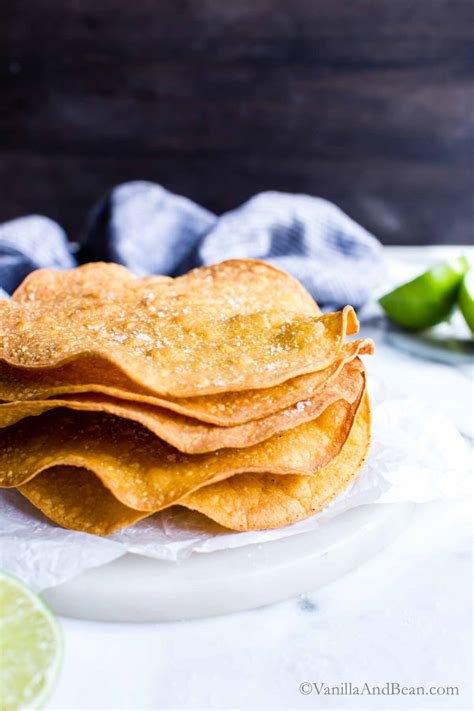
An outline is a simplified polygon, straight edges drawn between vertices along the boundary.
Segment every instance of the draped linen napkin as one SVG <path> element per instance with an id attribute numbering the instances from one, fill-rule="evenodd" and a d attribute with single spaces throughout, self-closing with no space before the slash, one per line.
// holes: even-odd
<path id="1" fill-rule="evenodd" d="M 237 208 L 218 216 L 185 197 L 177 195 L 154 183 L 142 181 L 134 181 L 117 186 L 92 209 L 79 245 L 69 242 L 63 229 L 49 218 L 35 215 L 19 218 L 0 225 L 0 288 L 9 295 L 32 269 L 48 267 L 65 270 L 87 261 L 111 261 L 125 265 L 138 275 L 161 274 L 176 276 L 196 267 L 232 258 L 250 258 L 263 259 L 288 272 L 300 280 L 320 304 L 328 309 L 336 309 L 348 303 L 360 308 L 370 297 L 384 272 L 382 245 L 374 237 L 328 200 L 307 195 L 272 192 L 259 193 Z"/>

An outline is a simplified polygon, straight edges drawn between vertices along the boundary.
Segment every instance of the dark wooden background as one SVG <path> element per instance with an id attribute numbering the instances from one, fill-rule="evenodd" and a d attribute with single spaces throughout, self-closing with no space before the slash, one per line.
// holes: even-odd
<path id="1" fill-rule="evenodd" d="M 155 180 L 219 212 L 234 206 L 264 188 L 307 192 L 332 199 L 387 243 L 465 243 L 472 239 L 474 172 L 474 0 L 1 0 L 0 221 L 31 212 L 44 213 L 64 224 L 72 238 L 77 238 L 89 207 L 106 189 L 119 182 L 137 178 Z"/>

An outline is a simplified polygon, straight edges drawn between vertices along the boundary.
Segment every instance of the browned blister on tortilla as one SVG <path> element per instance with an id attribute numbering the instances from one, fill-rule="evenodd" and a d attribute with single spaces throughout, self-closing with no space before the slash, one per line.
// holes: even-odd
<path id="1" fill-rule="evenodd" d="M 370 437 L 370 410 L 367 398 L 361 406 L 348 439 L 339 453 L 327 466 L 310 476 L 258 474 L 241 474 L 202 488 L 182 500 L 181 505 L 199 511 L 225 527 L 242 531 L 277 527 L 290 524 L 316 513 L 347 488 L 360 470 L 367 453 Z M 134 523 L 151 514 L 133 509 L 119 502 L 91 471 L 74 467 L 54 467 L 43 472 L 21 487 L 20 491 L 52 520 L 64 527 L 104 535 Z"/>
<path id="2" fill-rule="evenodd" d="M 330 381 L 318 390 L 315 396 L 309 397 L 267 417 L 231 427 L 220 427 L 182 416 L 168 410 L 145 404 L 115 399 L 107 396 L 90 394 L 65 396 L 61 399 L 42 400 L 38 401 L 30 400 L 0 404 L 0 429 L 12 426 L 26 417 L 37 416 L 54 409 L 61 407 L 84 412 L 103 412 L 137 422 L 145 427 L 166 442 L 182 452 L 193 453 L 211 452 L 218 449 L 247 447 L 261 442 L 275 434 L 287 430 L 316 418 L 331 404 L 341 399 L 351 403 L 358 397 L 362 386 L 363 363 L 357 358 L 345 365 L 338 377 Z"/>
<path id="3" fill-rule="evenodd" d="M 110 282 L 107 278 L 110 265 L 90 265 L 67 272 L 38 271 L 29 277 L 14 299 L 0 303 L 0 360 L 16 367 L 41 371 L 92 357 L 97 364 L 99 383 L 111 364 L 132 381 L 160 396 L 182 397 L 272 387 L 296 376 L 326 368 L 336 360 L 346 335 L 357 332 L 358 325 L 353 309 L 348 307 L 334 314 L 314 315 L 316 306 L 304 305 L 293 283 L 283 304 L 272 276 L 265 291 L 267 264 L 230 262 L 211 268 L 203 268 L 173 281 L 151 278 L 139 280 L 125 272 L 122 280 L 115 266 Z M 254 289 L 242 288 L 249 270 L 252 274 Z M 281 275 L 282 286 L 289 277 Z"/>

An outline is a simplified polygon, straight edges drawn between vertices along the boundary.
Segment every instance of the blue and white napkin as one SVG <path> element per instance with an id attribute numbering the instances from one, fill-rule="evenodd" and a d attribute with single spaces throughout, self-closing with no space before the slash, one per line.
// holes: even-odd
<path id="1" fill-rule="evenodd" d="M 84 261 L 112 261 L 125 265 L 138 275 L 165 274 L 176 276 L 194 267 L 234 258 L 252 258 L 263 259 L 297 277 L 325 308 L 338 308 L 348 303 L 358 308 L 369 299 L 383 272 L 383 250 L 378 240 L 329 201 L 306 195 L 272 192 L 262 192 L 235 209 L 218 216 L 184 197 L 170 192 L 161 186 L 150 182 L 136 181 L 117 186 L 92 209 L 80 248 L 69 242 L 65 233 L 59 225 L 45 217 L 33 215 L 0 224 L 0 288 L 9 295 L 29 272 L 37 268 L 69 269 Z"/>

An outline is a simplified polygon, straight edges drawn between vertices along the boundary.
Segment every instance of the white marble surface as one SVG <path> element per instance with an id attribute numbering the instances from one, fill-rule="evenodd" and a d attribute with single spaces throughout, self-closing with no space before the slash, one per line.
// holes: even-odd
<path id="1" fill-rule="evenodd" d="M 409 526 L 391 546 L 351 573 L 320 590 L 297 599 L 248 612 L 197 621 L 156 624 L 115 624 L 62 620 L 65 640 L 65 660 L 60 680 L 47 709 L 267 708 L 271 709 L 310 708 L 389 708 L 393 709 L 434 708 L 451 709 L 470 708 L 472 563 L 471 556 L 471 507 L 468 501 L 424 505 L 418 508 Z M 374 325 L 369 330 L 378 340 L 378 353 L 369 368 L 401 393 L 417 394 L 450 417 L 471 444 L 473 433 L 472 373 L 468 369 L 424 361 L 392 348 Z M 397 682 L 402 686 L 458 686 L 459 695 L 393 696 L 318 696 L 315 690 L 305 696 L 298 687 L 305 682 L 340 686 L 343 682 L 383 686 L 387 682 Z M 425 249 L 415 257 L 429 261 L 433 253 Z M 406 252 L 395 255 L 405 258 Z"/>

